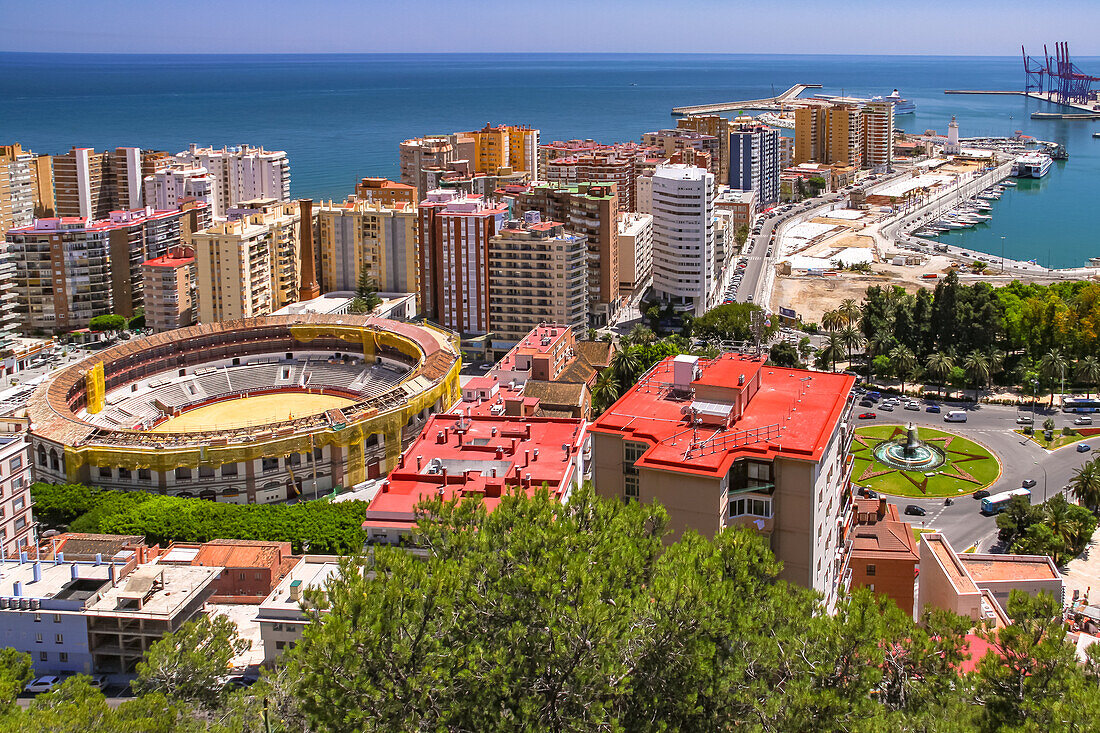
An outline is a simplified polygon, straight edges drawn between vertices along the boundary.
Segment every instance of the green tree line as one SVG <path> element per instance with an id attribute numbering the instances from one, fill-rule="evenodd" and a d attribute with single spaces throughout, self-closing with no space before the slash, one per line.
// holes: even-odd
<path id="1" fill-rule="evenodd" d="M 712 540 L 690 533 L 667 545 L 668 516 L 660 506 L 598 499 L 587 486 L 563 506 L 544 493 L 507 495 L 491 515 L 478 502 L 429 502 L 419 507 L 418 531 L 425 558 L 389 546 L 345 560 L 324 590 L 308 590 L 301 606 L 310 621 L 300 642 L 250 690 L 233 692 L 224 685 L 227 661 L 242 645 L 231 625 L 213 617 L 190 623 L 152 646 L 138 669 L 134 698 L 112 707 L 79 676 L 22 708 L 13 699 L 31 674 L 26 655 L 0 652 L 0 729 L 7 731 L 206 731 L 214 733 L 389 731 L 921 731 L 1090 731 L 1100 717 L 1100 671 L 1094 646 L 1084 664 L 1077 661 L 1054 598 L 1013 593 L 1007 605 L 1014 624 L 1000 629 L 941 611 L 928 612 L 917 625 L 891 601 L 863 589 L 842 598 L 830 614 L 815 593 L 778 580 L 780 568 L 763 537 L 744 529 L 727 530 Z M 992 649 L 964 673 L 970 632 Z"/>

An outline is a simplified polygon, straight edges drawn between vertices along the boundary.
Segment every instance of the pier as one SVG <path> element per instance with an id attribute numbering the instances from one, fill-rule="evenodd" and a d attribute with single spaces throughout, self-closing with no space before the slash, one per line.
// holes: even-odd
<path id="1" fill-rule="evenodd" d="M 1060 100 L 1056 92 L 1031 92 L 1004 90 L 945 90 L 943 94 L 956 95 L 968 94 L 973 95 L 1009 95 L 1026 96 L 1033 99 L 1073 109 L 1080 112 L 1060 113 L 1036 112 L 1032 114 L 1032 119 L 1100 119 L 1100 101 L 1094 101 L 1087 103 Z"/>
<path id="2" fill-rule="evenodd" d="M 797 98 L 805 91 L 812 88 L 822 88 L 822 84 L 796 84 L 781 94 L 774 97 L 759 99 L 710 104 L 680 106 L 672 108 L 672 115 L 677 117 L 717 113 L 725 111 L 746 109 L 763 110 L 781 109 L 783 105 Z"/>

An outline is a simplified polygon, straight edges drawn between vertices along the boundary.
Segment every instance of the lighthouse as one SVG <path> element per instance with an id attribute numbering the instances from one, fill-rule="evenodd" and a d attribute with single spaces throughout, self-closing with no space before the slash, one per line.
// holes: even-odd
<path id="1" fill-rule="evenodd" d="M 948 126 L 948 131 L 947 140 L 943 152 L 948 155 L 958 155 L 961 151 L 959 139 L 959 128 L 955 116 L 953 116 Z"/>

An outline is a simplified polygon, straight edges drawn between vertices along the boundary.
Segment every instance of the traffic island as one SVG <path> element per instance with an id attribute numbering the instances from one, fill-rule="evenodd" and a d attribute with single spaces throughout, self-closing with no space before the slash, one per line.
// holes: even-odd
<path id="1" fill-rule="evenodd" d="M 954 433 L 928 428 L 912 429 L 897 424 L 857 428 L 850 451 L 854 461 L 852 481 L 881 493 L 896 496 L 921 498 L 956 497 L 970 494 L 989 486 L 999 478 L 1001 470 L 1000 463 L 991 451 L 977 443 Z"/>

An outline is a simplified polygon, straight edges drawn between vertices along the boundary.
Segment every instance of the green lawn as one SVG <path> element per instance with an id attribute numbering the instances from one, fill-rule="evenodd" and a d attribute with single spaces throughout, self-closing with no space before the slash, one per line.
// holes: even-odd
<path id="1" fill-rule="evenodd" d="M 932 529 L 924 529 L 912 528 L 912 532 L 914 540 L 918 545 L 921 540 L 921 535 L 924 533 L 930 533 L 938 530 Z"/>
<path id="2" fill-rule="evenodd" d="M 957 434 L 930 428 L 919 428 L 920 439 L 943 449 L 948 461 L 937 469 L 931 477 L 923 473 L 896 470 L 875 460 L 872 451 L 878 442 L 903 435 L 906 427 L 898 425 L 875 425 L 857 429 L 851 452 L 854 459 L 852 481 L 888 495 L 923 498 L 930 497 L 951 497 L 968 495 L 993 483 L 1001 475 L 999 462 L 988 449 Z"/>
<path id="3" fill-rule="evenodd" d="M 1045 438 L 1043 429 L 1034 430 L 1032 435 L 1027 435 L 1026 436 L 1041 447 L 1048 450 L 1053 450 L 1068 445 L 1079 442 L 1090 437 L 1076 432 L 1072 435 L 1063 435 L 1060 429 L 1054 431 L 1053 441 L 1048 442 Z M 1024 436 L 1025 434 L 1023 430 L 1017 430 L 1016 432 Z"/>

